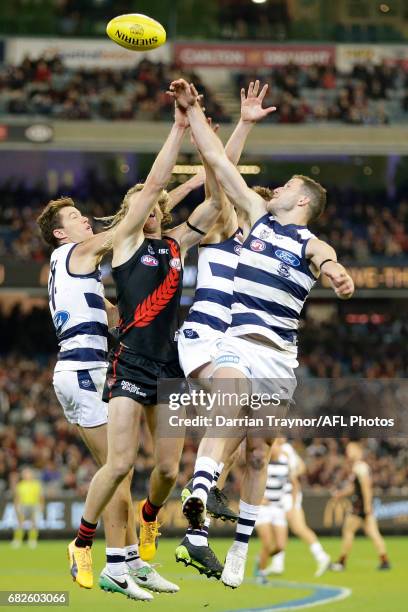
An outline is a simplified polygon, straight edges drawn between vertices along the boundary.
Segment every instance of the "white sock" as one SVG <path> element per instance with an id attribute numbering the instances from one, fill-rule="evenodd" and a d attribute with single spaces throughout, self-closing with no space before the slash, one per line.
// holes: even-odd
<path id="1" fill-rule="evenodd" d="M 285 551 L 281 551 L 272 557 L 272 563 L 273 565 L 283 569 L 285 560 Z"/>
<path id="2" fill-rule="evenodd" d="M 210 518 L 208 517 L 204 520 L 204 525 L 202 529 L 195 529 L 189 528 L 187 531 L 186 536 L 190 543 L 196 546 L 208 546 L 208 531 L 210 523 Z"/>
<path id="3" fill-rule="evenodd" d="M 255 506 L 247 503 L 240 499 L 239 506 L 239 518 L 237 524 L 234 543 L 234 547 L 239 549 L 247 555 L 249 540 L 255 526 L 255 523 L 261 506 Z"/>
<path id="4" fill-rule="evenodd" d="M 326 557 L 326 554 L 321 545 L 319 541 L 317 541 L 310 545 L 310 551 L 314 557 L 317 562 L 318 560 L 318 562 Z"/>
<path id="5" fill-rule="evenodd" d="M 224 463 L 222 462 L 221 461 L 218 465 L 216 470 L 214 476 L 212 483 L 211 488 L 215 487 L 221 474 L 224 467 Z"/>
<path id="6" fill-rule="evenodd" d="M 125 560 L 129 568 L 136 570 L 149 564 L 144 561 L 140 558 L 138 548 L 138 544 L 134 544 L 125 547 L 125 552 L 126 556 Z"/>
<path id="7" fill-rule="evenodd" d="M 125 548 L 106 548 L 106 568 L 109 574 L 116 576 L 122 575 L 127 573 L 127 568 L 125 560 L 126 558 Z"/>
<path id="8" fill-rule="evenodd" d="M 206 505 L 209 491 L 213 481 L 214 475 L 217 469 L 218 465 L 216 461 L 209 457 L 200 457 L 196 460 L 193 479 L 193 494 L 201 499 Z"/>

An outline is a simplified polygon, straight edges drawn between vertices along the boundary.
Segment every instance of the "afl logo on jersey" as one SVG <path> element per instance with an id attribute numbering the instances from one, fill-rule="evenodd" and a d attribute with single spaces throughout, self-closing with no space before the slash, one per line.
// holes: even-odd
<path id="1" fill-rule="evenodd" d="M 300 266 L 300 261 L 297 256 L 292 253 L 285 250 L 278 249 L 275 253 L 278 258 L 287 264 L 296 267 Z"/>
<path id="2" fill-rule="evenodd" d="M 142 255 L 141 261 L 144 265 L 154 267 L 154 266 L 158 266 L 158 260 L 154 257 L 151 255 L 144 255 L 143 257 Z"/>
<path id="3" fill-rule="evenodd" d="M 61 311 L 58 311 L 54 314 L 53 319 L 54 325 L 57 333 L 60 333 L 68 321 L 70 317 L 70 314 L 66 311 Z"/>
<path id="4" fill-rule="evenodd" d="M 170 259 L 169 263 L 170 267 L 175 269 L 179 271 L 180 269 L 181 271 L 181 262 L 180 258 L 176 257 L 171 259 Z"/>
<path id="5" fill-rule="evenodd" d="M 250 246 L 251 250 L 255 251 L 256 252 L 260 252 L 265 250 L 266 246 L 265 242 L 259 239 L 255 239 L 251 241 Z"/>
<path id="6" fill-rule="evenodd" d="M 242 246 L 243 245 L 237 244 L 234 247 L 234 252 L 238 255 L 240 255 L 241 254 Z"/>

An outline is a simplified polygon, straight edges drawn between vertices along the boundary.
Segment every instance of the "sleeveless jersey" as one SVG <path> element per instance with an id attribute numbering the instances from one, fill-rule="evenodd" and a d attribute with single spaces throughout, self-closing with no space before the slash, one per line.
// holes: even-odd
<path id="1" fill-rule="evenodd" d="M 112 269 L 112 275 L 115 281 L 120 319 L 119 328 L 119 339 L 123 346 L 140 356 L 147 358 L 159 363 L 168 363 L 178 360 L 176 337 L 179 320 L 179 306 L 182 289 L 182 270 L 179 244 L 171 238 L 156 239 L 146 238 L 142 244 L 128 261 Z"/>
<path id="2" fill-rule="evenodd" d="M 198 329 L 202 326 L 224 333 L 231 322 L 231 307 L 233 294 L 234 276 L 238 263 L 239 256 L 242 246 L 241 233 L 239 229 L 233 236 L 224 241 L 214 244 L 206 244 L 200 245 L 198 262 L 197 283 L 193 303 L 185 320 L 185 326 L 191 329 Z"/>
<path id="3" fill-rule="evenodd" d="M 364 499 L 361 484 L 360 477 L 366 476 L 370 476 L 370 469 L 367 463 L 363 461 L 357 461 L 353 466 L 352 470 L 351 481 L 354 486 L 354 491 L 351 497 L 352 506 L 354 512 L 358 513 L 363 512 L 364 508 Z"/>
<path id="4" fill-rule="evenodd" d="M 276 504 L 280 504 L 286 491 L 285 488 L 289 480 L 289 464 L 287 456 L 283 453 L 281 453 L 277 461 L 271 461 L 268 466 L 267 471 L 267 479 L 264 497 L 271 503 Z"/>
<path id="5" fill-rule="evenodd" d="M 305 255 L 306 246 L 309 239 L 315 236 L 305 227 L 292 224 L 282 225 L 267 213 L 256 222 L 243 244 L 234 280 L 234 292 L 231 312 L 232 316 L 231 326 L 228 331 L 228 335 L 239 336 L 250 334 L 258 334 L 267 338 L 282 349 L 297 354 L 297 332 L 302 308 L 309 293 L 316 281 Z"/>
<path id="6" fill-rule="evenodd" d="M 74 274 L 69 271 L 69 262 L 73 249 L 78 245 L 71 243 L 62 245 L 54 250 L 51 257 L 48 286 L 50 311 L 52 316 L 60 349 L 55 371 L 68 370 L 80 370 L 101 367 L 107 367 L 107 350 L 108 326 L 106 310 L 104 300 L 104 291 L 99 267 L 92 273 L 85 275 Z"/>

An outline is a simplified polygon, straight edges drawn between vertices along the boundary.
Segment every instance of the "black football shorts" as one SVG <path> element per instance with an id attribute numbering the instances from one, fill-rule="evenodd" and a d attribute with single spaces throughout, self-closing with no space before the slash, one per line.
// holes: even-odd
<path id="1" fill-rule="evenodd" d="M 103 394 L 103 401 L 107 402 L 114 397 L 128 397 L 143 405 L 157 405 L 157 388 L 159 379 L 178 378 L 184 378 L 178 359 L 169 363 L 163 364 L 139 355 L 121 344 L 110 352 L 109 363 Z"/>

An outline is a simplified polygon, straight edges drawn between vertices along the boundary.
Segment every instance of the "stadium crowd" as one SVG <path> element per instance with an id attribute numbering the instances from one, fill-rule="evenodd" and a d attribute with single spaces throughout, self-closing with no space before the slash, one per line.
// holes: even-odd
<path id="1" fill-rule="evenodd" d="M 105 68 L 69 68 L 57 57 L 44 57 L 36 59 L 25 58 L 19 66 L 3 65 L 0 69 L 0 114 L 39 116 L 52 119 L 153 120 L 169 120 L 172 114 L 172 101 L 165 92 L 170 82 L 181 75 L 194 82 L 204 96 L 208 116 L 218 123 L 231 121 L 231 117 L 223 108 L 210 86 L 196 73 L 184 70 L 174 63 L 157 63 L 144 59 L 132 69 L 113 70 Z M 342 75 L 334 66 L 313 65 L 307 68 L 292 64 L 280 68 L 263 70 L 256 74 L 246 71 L 232 76 L 235 86 L 246 88 L 250 80 L 257 77 L 270 85 L 266 103 L 277 106 L 277 112 L 268 116 L 267 121 L 283 124 L 313 122 L 335 122 L 372 125 L 408 121 L 408 76 L 406 68 L 385 64 L 379 65 L 355 65 L 351 73 Z"/>
<path id="2" fill-rule="evenodd" d="M 347 74 L 342 73 L 334 66 L 313 65 L 305 68 L 293 64 L 280 68 L 260 71 L 257 75 L 245 72 L 234 75 L 237 89 L 246 86 L 248 81 L 256 76 L 270 85 L 266 104 L 277 106 L 277 111 L 269 116 L 266 120 L 282 124 L 324 121 L 333 121 L 356 125 L 362 124 L 367 125 L 386 124 L 408 120 L 408 74 L 406 68 L 385 64 L 375 65 L 369 64 L 355 64 L 353 70 Z"/>
<path id="3" fill-rule="evenodd" d="M 22 306 L 16 305 L 10 313 L 0 315 L 0 327 L 2 342 L 0 364 L 0 493 L 8 489 L 21 465 L 30 464 L 35 468 L 43 482 L 46 495 L 83 495 L 96 468 L 74 427 L 67 423 L 53 391 L 52 376 L 56 347 L 51 321 L 46 306 L 34 308 L 25 313 Z M 354 377 L 386 378 L 408 376 L 408 319 L 406 315 L 394 316 L 390 314 L 382 325 L 356 325 L 338 324 L 343 315 L 337 315 L 327 322 L 315 322 L 311 319 L 301 328 L 299 377 Z M 369 439 L 365 441 L 374 479 L 375 493 L 394 492 L 398 488 L 408 493 L 408 443 L 406 438 L 392 439 Z M 304 486 L 321 491 L 344 481 L 344 462 L 341 452 L 343 441 L 339 439 L 315 438 L 304 442 L 297 440 L 298 450 L 306 462 L 307 472 L 304 478 Z M 137 499 L 143 497 L 153 461 L 151 440 L 144 422 L 142 440 L 132 488 Z M 191 477 L 195 456 L 195 442 L 187 439 L 177 483 L 178 490 Z M 238 492 L 239 469 L 232 472 L 228 485 L 233 493 Z"/>
<path id="4" fill-rule="evenodd" d="M 57 57 L 44 57 L 34 60 L 26 57 L 19 66 L 3 66 L 0 70 L 0 114 L 45 116 L 45 118 L 87 120 L 91 119 L 112 120 L 170 120 L 173 115 L 173 102 L 166 93 L 169 83 L 181 74 L 180 67 L 174 64 L 155 63 L 143 58 L 133 69 L 70 69 Z M 205 97 L 207 113 L 216 122 L 228 122 L 230 118 L 216 100 L 211 90 L 196 73 L 184 72 L 184 76 L 195 83 Z"/>
<path id="5" fill-rule="evenodd" d="M 327 240 L 333 246 L 344 263 L 390 262 L 395 263 L 402 262 L 408 253 L 408 201 L 401 196 L 396 201 L 388 199 L 385 193 L 370 195 L 349 188 L 337 189 L 329 187 L 329 204 L 324 214 L 312 229 L 323 239 Z M 63 194 L 70 194 L 86 214 L 97 217 L 113 213 L 113 206 L 119 206 L 121 194 L 125 193 L 128 187 L 112 179 L 103 181 L 92 175 L 88 175 L 85 184 L 76 184 L 73 188 L 60 186 L 58 194 L 50 194 L 40 187 L 28 188 L 21 184 L 11 183 L 0 186 L 0 194 L 2 205 L 0 212 L 0 256 L 11 256 L 19 260 L 27 260 L 43 262 L 47 259 L 47 249 L 40 239 L 35 221 L 45 201 Z M 193 204 L 197 204 L 201 193 L 197 192 L 174 210 L 174 223 L 184 221 Z"/>

